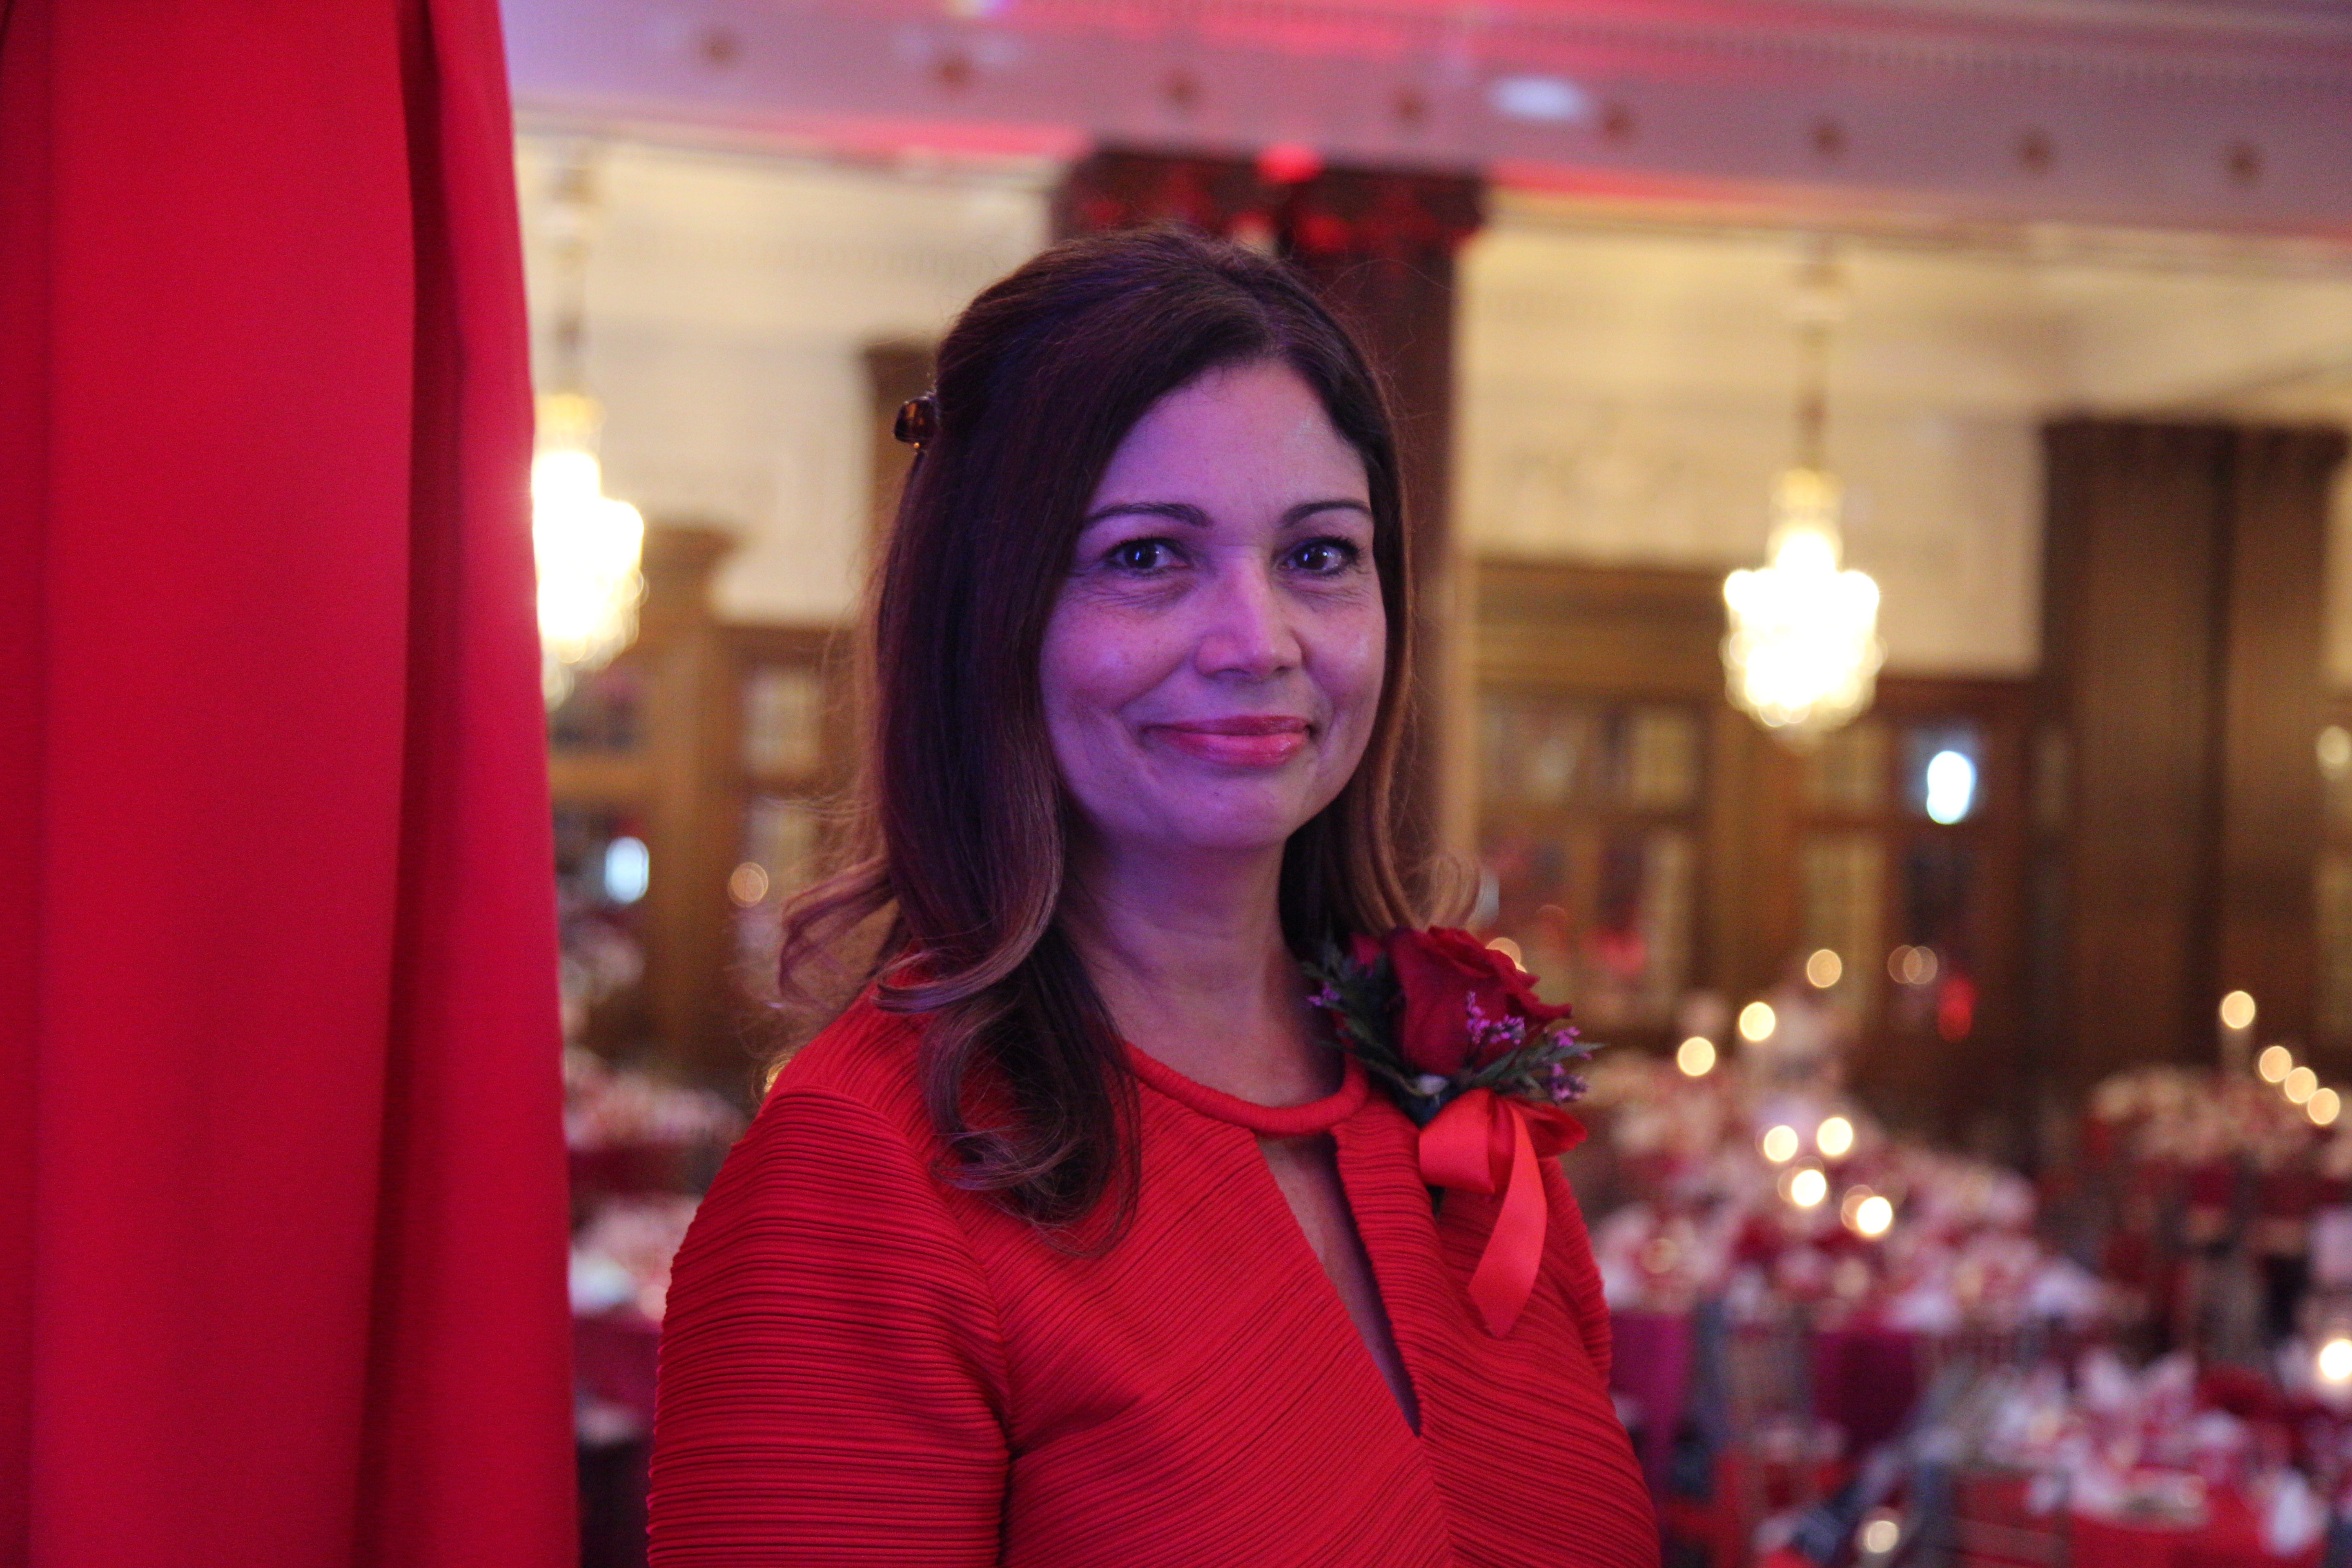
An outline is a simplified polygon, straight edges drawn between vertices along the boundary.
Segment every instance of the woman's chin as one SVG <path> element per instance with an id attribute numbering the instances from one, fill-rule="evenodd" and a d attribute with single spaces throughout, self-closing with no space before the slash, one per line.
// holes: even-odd
<path id="1" fill-rule="evenodd" d="M 1171 853 L 1207 853 L 1225 855 L 1278 854 L 1297 829 L 1315 814 L 1291 808 L 1262 811 L 1236 810 L 1223 812 L 1192 809 L 1172 816 L 1161 824 L 1156 836 L 1139 835 L 1139 849 L 1155 840 Z"/>

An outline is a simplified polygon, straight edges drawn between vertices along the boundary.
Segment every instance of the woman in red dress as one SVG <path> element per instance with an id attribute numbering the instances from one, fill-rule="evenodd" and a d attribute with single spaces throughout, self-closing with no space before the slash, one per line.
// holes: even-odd
<path id="1" fill-rule="evenodd" d="M 1652 1509 L 1607 1392 L 1608 1324 L 1584 1229 L 1550 1152 L 1566 1117 L 1469 1088 L 1480 1039 L 1515 1047 L 1554 1037 L 1521 977 L 1454 933 L 1416 934 L 1393 846 L 1393 775 L 1407 688 L 1412 599 L 1391 426 L 1360 351 L 1293 273 L 1242 248 L 1157 230 L 1056 246 L 978 297 L 941 345 L 937 391 L 901 414 L 918 449 L 875 605 L 870 854 L 802 901 L 788 930 L 788 974 L 877 925 L 886 932 L 861 996 L 788 1062 L 711 1190 L 676 1264 L 662 1351 L 651 1509 L 655 1563 L 1405 1568 L 1655 1563 Z M 1384 1073 L 1380 1020 L 1341 1005 L 1341 983 L 1390 1000 L 1411 1066 Z"/>

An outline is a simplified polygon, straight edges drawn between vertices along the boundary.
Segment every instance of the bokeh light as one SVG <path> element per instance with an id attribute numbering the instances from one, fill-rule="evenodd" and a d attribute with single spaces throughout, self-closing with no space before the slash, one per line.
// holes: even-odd
<path id="1" fill-rule="evenodd" d="M 1898 984 L 1912 986 L 1923 986 L 1933 983 L 1940 970 L 1940 962 L 1933 948 L 1906 944 L 1898 946 L 1890 952 L 1887 967 L 1890 977 Z"/>
<path id="2" fill-rule="evenodd" d="M 2275 1084 L 2282 1082 L 2294 1065 L 2291 1051 L 2284 1046 L 2274 1044 L 2264 1048 L 2257 1057 L 2255 1065 L 2257 1073 L 2264 1081 Z"/>
<path id="3" fill-rule="evenodd" d="M 1785 1163 L 1795 1156 L 1800 1145 L 1799 1135 L 1793 1127 L 1783 1124 L 1771 1127 L 1760 1137 L 1759 1147 L 1765 1158 L 1775 1164 Z"/>
<path id="4" fill-rule="evenodd" d="M 644 897 L 649 885 L 649 850 L 645 841 L 631 835 L 615 837 L 606 845 L 602 868 L 602 879 L 606 898 L 616 904 L 633 904 Z"/>
<path id="5" fill-rule="evenodd" d="M 2219 1007 L 2219 1016 L 2223 1026 L 2234 1030 L 2249 1029 L 2255 1020 L 2257 1009 L 2254 998 L 2244 990 L 2233 990 L 2223 995 Z"/>
<path id="6" fill-rule="evenodd" d="M 1843 966 L 1840 954 L 1830 949 L 1816 949 L 1808 958 L 1803 971 L 1808 983 L 1818 989 L 1827 989 L 1837 984 L 1842 977 Z"/>
<path id="7" fill-rule="evenodd" d="M 1931 820 L 1943 825 L 1958 824 L 1969 815 L 1977 784 L 1977 768 L 1968 755 L 1955 750 L 1943 750 L 1931 758 L 1925 772 L 1925 811 Z"/>
<path id="8" fill-rule="evenodd" d="M 764 900 L 770 889 L 770 879 L 764 868 L 755 861 L 745 861 L 739 864 L 730 875 L 728 886 L 730 898 L 740 907 L 747 909 L 757 905 Z"/>
<path id="9" fill-rule="evenodd" d="M 2324 728 L 2317 736 L 2316 746 L 2317 759 L 2323 774 L 2333 781 L 2352 771 L 2352 731 L 2347 731 L 2343 726 L 2331 724 Z"/>
<path id="10" fill-rule="evenodd" d="M 1822 1154 L 1832 1159 L 1841 1158 L 1852 1150 L 1855 1138 L 1854 1125 L 1845 1117 L 1833 1115 L 1824 1120 L 1815 1132 L 1816 1146 Z"/>
<path id="11" fill-rule="evenodd" d="M 1759 1042 L 1771 1037 L 1777 1026 L 1777 1015 L 1769 1005 L 1759 1000 L 1749 1003 L 1740 1010 L 1738 1020 L 1738 1027 L 1742 1038 L 1751 1042 Z"/>
<path id="12" fill-rule="evenodd" d="M 1717 1064 L 1717 1053 L 1712 1041 L 1702 1036 L 1694 1036 L 1684 1040 L 1675 1053 L 1675 1065 L 1685 1075 L 1695 1079 L 1708 1075 Z"/>

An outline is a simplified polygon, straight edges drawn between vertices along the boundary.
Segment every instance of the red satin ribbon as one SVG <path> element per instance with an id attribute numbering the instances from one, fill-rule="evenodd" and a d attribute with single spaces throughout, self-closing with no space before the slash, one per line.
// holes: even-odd
<path id="1" fill-rule="evenodd" d="M 1571 1149 L 1585 1135 L 1581 1124 L 1565 1110 L 1498 1096 L 1485 1089 L 1473 1089 L 1454 1099 L 1420 1131 L 1419 1160 L 1425 1183 L 1489 1194 L 1501 1190 L 1504 1197 L 1484 1249 L 1467 1290 L 1491 1334 L 1507 1336 L 1531 1293 L 1540 1263 L 1549 1212 L 1538 1161 Z"/>

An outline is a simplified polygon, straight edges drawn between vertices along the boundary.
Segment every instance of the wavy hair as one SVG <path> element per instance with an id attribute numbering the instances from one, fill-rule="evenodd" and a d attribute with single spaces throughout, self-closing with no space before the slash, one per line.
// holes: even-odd
<path id="1" fill-rule="evenodd" d="M 780 967 L 787 995 L 810 998 L 807 973 L 870 921 L 885 928 L 863 973 L 883 1009 L 924 1015 L 919 1076 L 928 1112 L 947 1150 L 942 1174 L 1064 1237 L 1117 1189 L 1102 1247 L 1122 1232 L 1133 1195 L 1135 1091 L 1113 1023 L 1061 918 L 1068 855 L 1066 795 L 1050 749 L 1039 684 L 1043 639 L 1090 499 L 1122 438 L 1156 402 L 1209 372 L 1263 361 L 1286 363 L 1316 392 L 1335 429 L 1362 458 L 1373 521 L 1373 555 L 1388 626 L 1384 684 L 1362 763 L 1339 795 L 1287 842 L 1279 883 L 1281 926 L 1293 951 L 1411 921 L 1414 909 L 1398 863 L 1397 761 L 1411 668 L 1412 595 L 1392 423 L 1378 381 L 1356 342 L 1299 276 L 1276 260 L 1186 231 L 1164 227 L 1071 240 L 1047 249 L 975 298 L 941 342 L 930 427 L 906 485 L 872 594 L 865 671 L 871 724 L 850 863 L 787 908 Z"/>

